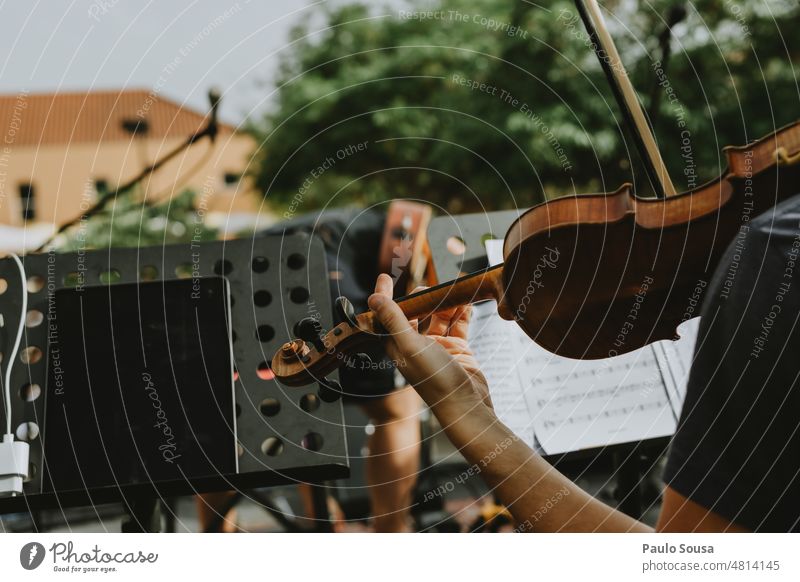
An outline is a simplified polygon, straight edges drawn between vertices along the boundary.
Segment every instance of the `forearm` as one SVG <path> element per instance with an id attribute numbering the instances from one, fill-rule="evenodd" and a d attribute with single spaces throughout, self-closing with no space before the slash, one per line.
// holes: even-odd
<path id="1" fill-rule="evenodd" d="M 545 461 L 501 423 L 490 409 L 477 402 L 470 406 L 460 402 L 453 403 L 443 402 L 433 410 L 449 438 L 471 464 L 475 466 L 485 481 L 509 509 L 517 522 L 519 531 L 606 531 L 611 532 L 634 531 L 649 531 L 650 528 L 590 496 Z"/>
<path id="2" fill-rule="evenodd" d="M 432 316 L 427 332 L 436 339 L 424 338 L 413 329 L 399 306 L 391 300 L 392 282 L 388 276 L 380 275 L 376 284 L 376 293 L 369 298 L 369 306 L 388 333 L 387 350 L 403 374 L 431 408 L 450 439 L 459 449 L 513 514 L 521 531 L 647 531 L 646 526 L 594 499 L 554 469 L 522 442 L 497 419 L 489 405 L 487 383 L 467 345 L 468 311 L 456 310 L 445 316 L 443 312 Z"/>

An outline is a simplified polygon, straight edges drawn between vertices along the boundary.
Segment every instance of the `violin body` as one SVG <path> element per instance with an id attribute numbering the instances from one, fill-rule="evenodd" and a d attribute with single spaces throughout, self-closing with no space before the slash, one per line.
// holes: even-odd
<path id="1" fill-rule="evenodd" d="M 730 170 L 723 176 L 692 191 L 664 199 L 636 198 L 628 185 L 609 195 L 584 195 L 557 199 L 529 210 L 511 226 L 505 238 L 503 284 L 505 289 L 503 317 L 515 319 L 533 340 L 554 354 L 577 359 L 605 358 L 631 351 L 658 340 L 675 339 L 677 325 L 697 315 L 706 289 L 724 251 L 753 218 L 800 191 L 800 163 L 792 159 L 800 149 L 800 124 L 796 123 L 748 146 L 724 149 Z M 554 249 L 559 253 L 557 266 L 531 271 L 531 266 L 544 263 L 535 259 L 552 255 Z M 733 284 L 736 275 L 733 271 L 725 282 Z M 776 152 L 783 152 L 783 160 L 779 162 Z M 529 283 L 541 272 L 536 284 Z"/>
<path id="2" fill-rule="evenodd" d="M 654 341 L 677 338 L 677 326 L 698 314 L 708 284 L 724 251 L 753 218 L 800 191 L 800 121 L 746 146 L 725 148 L 729 171 L 719 178 L 693 190 L 663 199 L 636 197 L 628 184 L 612 193 L 562 197 L 531 208 L 510 227 L 504 239 L 504 264 L 445 283 L 397 301 L 409 319 L 424 317 L 439 310 L 488 299 L 497 299 L 500 316 L 517 322 L 530 338 L 552 353 L 575 359 L 596 359 L 616 356 L 642 347 Z M 322 380 L 326 374 L 345 362 L 367 335 L 382 332 L 368 311 L 336 327 L 311 345 L 299 340 L 284 345 L 271 362 L 277 378 L 289 385 L 301 385 Z M 735 280 L 736 272 L 729 273 L 731 285 Z"/>

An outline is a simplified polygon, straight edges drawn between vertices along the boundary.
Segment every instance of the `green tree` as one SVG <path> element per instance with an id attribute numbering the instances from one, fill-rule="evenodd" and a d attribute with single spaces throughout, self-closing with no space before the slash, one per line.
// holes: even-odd
<path id="1" fill-rule="evenodd" d="M 629 180 L 645 195 L 649 190 L 617 108 L 572 2 L 559 0 L 545 4 L 503 0 L 438 0 L 410 3 L 407 8 L 375 10 L 356 4 L 324 9 L 321 31 L 305 23 L 296 28 L 275 82 L 278 94 L 273 108 L 250 128 L 259 143 L 253 176 L 270 203 L 296 211 L 355 202 L 365 204 L 393 197 L 420 198 L 452 211 L 526 206 L 559 194 L 613 189 Z M 611 30 L 644 105 L 653 112 L 653 97 L 661 103 L 655 130 L 678 190 L 715 177 L 725 165 L 719 151 L 723 145 L 745 143 L 797 118 L 798 88 L 793 66 L 799 57 L 796 25 L 799 8 L 794 0 L 699 0 L 690 4 L 676 0 L 604 1 Z M 659 38 L 667 12 L 677 5 L 687 6 L 687 18 L 673 29 L 669 67 L 661 77 L 653 64 L 661 59 Z"/>
<path id="2" fill-rule="evenodd" d="M 206 226 L 195 208 L 195 193 L 190 190 L 185 190 L 169 199 L 154 205 L 142 205 L 138 195 L 133 190 L 127 193 L 120 194 L 115 202 L 109 208 L 85 221 L 80 222 L 70 229 L 56 241 L 58 249 L 62 252 L 69 252 L 83 249 L 117 247 L 138 247 L 214 240 L 217 236 L 217 231 Z"/>

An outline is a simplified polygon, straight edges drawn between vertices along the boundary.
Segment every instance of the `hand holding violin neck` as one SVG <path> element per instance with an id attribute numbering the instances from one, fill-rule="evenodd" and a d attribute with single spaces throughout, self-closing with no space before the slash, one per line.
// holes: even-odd
<path id="1" fill-rule="evenodd" d="M 346 355 L 356 353 L 370 336 L 384 332 L 372 313 L 368 311 L 341 323 L 321 338 L 315 338 L 313 342 L 298 340 L 286 343 L 280 348 L 271 361 L 272 370 L 283 383 L 292 386 L 300 386 L 324 380 L 325 376 L 349 360 Z M 465 277 L 415 293 L 398 300 L 399 305 L 408 319 L 422 319 L 440 311 L 489 299 L 496 299 L 502 296 L 502 264 Z"/>

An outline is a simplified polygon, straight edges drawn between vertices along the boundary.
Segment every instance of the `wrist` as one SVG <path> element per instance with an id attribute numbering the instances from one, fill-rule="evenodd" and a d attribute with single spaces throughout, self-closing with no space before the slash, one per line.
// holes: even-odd
<path id="1" fill-rule="evenodd" d="M 440 397 L 429 400 L 423 395 L 424 399 L 442 427 L 469 425 L 473 427 L 481 425 L 489 425 L 497 420 L 494 410 L 487 406 L 477 394 L 460 395 L 454 391 Z"/>

